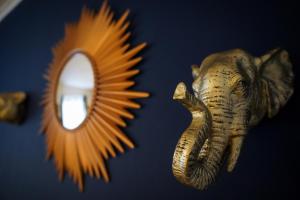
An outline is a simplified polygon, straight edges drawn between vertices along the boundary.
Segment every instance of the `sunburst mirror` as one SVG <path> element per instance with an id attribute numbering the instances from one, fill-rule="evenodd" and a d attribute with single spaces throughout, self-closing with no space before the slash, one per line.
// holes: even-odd
<path id="1" fill-rule="evenodd" d="M 148 97 L 148 93 L 128 90 L 134 83 L 130 78 L 139 73 L 139 69 L 130 69 L 143 59 L 135 56 L 147 45 L 143 43 L 131 49 L 127 42 L 130 35 L 127 31 L 129 24 L 126 19 L 130 11 L 125 12 L 118 20 L 114 20 L 113 14 L 105 1 L 97 15 L 84 7 L 78 23 L 67 24 L 65 28 L 65 37 L 53 49 L 53 60 L 45 76 L 48 82 L 43 100 L 44 110 L 42 124 L 42 132 L 46 135 L 47 153 L 47 158 L 53 157 L 61 181 L 66 171 L 77 185 L 82 192 L 84 173 L 97 178 L 102 178 L 105 182 L 109 182 L 109 175 L 104 162 L 111 157 L 115 157 L 117 152 L 124 152 L 123 143 L 130 148 L 134 148 L 134 143 L 122 132 L 122 127 L 127 127 L 124 118 L 133 119 L 134 117 L 127 109 L 137 109 L 141 106 L 130 99 Z"/>

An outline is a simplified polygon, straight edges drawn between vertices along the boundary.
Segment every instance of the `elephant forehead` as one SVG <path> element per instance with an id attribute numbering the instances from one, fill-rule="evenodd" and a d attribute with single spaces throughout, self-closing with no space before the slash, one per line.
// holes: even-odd
<path id="1" fill-rule="evenodd" d="M 193 82 L 192 86 L 194 91 L 201 93 L 202 92 L 205 90 L 207 91 L 210 90 L 223 90 L 227 88 L 229 83 L 230 83 L 230 79 L 224 78 L 225 77 L 217 73 L 206 73 L 205 75 L 198 78 Z"/>
<path id="2" fill-rule="evenodd" d="M 198 93 L 202 93 L 204 91 L 214 91 L 219 90 L 225 92 L 226 92 L 227 89 L 231 90 L 230 89 L 235 82 L 241 79 L 241 74 L 237 73 L 237 71 L 225 65 L 220 64 L 218 65 L 213 65 L 209 68 L 196 79 L 195 80 L 192 85 L 193 90 Z"/>
<path id="3" fill-rule="evenodd" d="M 228 63 L 216 63 L 214 64 L 209 66 L 205 71 L 205 73 L 203 73 L 203 78 L 214 79 L 217 81 L 221 81 L 225 79 L 230 79 L 238 73 L 237 67 L 235 67 L 235 65 Z"/>

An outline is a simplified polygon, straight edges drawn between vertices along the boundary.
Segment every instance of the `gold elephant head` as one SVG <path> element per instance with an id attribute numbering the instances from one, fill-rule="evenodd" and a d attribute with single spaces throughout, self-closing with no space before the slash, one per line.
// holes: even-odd
<path id="1" fill-rule="evenodd" d="M 25 106 L 24 105 L 26 98 L 26 94 L 23 92 L 16 92 L 12 93 L 4 93 L 0 94 L 0 121 L 5 121 L 13 123 L 20 123 L 22 120 L 23 119 Z"/>
<path id="2" fill-rule="evenodd" d="M 287 51 L 280 49 L 273 50 L 261 57 L 254 57 L 245 51 L 237 49 L 227 51 L 210 55 L 204 60 L 200 66 L 192 65 L 192 72 L 194 79 L 192 86 L 195 95 L 192 95 L 188 92 L 184 83 L 179 83 L 175 91 L 173 98 L 183 104 L 192 113 L 192 121 L 190 125 L 183 133 L 176 147 L 174 154 L 172 167 L 174 176 L 181 182 L 185 184 L 201 190 L 204 189 L 213 182 L 218 172 L 225 154 L 226 149 L 229 148 L 229 153 L 227 169 L 229 172 L 233 170 L 238 159 L 243 141 L 250 127 L 255 125 L 266 115 L 270 117 L 274 116 L 281 107 L 285 105 L 287 101 L 293 93 L 293 86 L 292 88 L 293 77 L 292 68 Z"/>

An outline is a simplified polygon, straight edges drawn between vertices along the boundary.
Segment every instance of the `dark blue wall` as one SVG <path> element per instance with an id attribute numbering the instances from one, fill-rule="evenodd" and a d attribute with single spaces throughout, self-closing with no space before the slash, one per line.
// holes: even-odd
<path id="1" fill-rule="evenodd" d="M 298 7 L 290 1 L 245 1 L 241 2 L 219 1 L 191 1 L 133 0 L 123 1 L 111 0 L 110 4 L 118 16 L 127 8 L 131 9 L 132 28 L 134 35 L 132 43 L 147 41 L 150 45 L 143 53 L 145 60 L 139 67 L 144 72 L 134 79 L 138 82 L 136 89 L 152 92 L 151 98 L 139 101 L 143 104 L 143 109 L 134 112 L 137 118 L 129 123 L 129 127 L 125 131 L 137 143 L 137 148 L 108 161 L 112 180 L 109 185 L 86 177 L 85 193 L 79 193 L 76 186 L 67 178 L 62 184 L 58 180 L 53 161 L 45 161 L 45 148 L 44 137 L 38 134 L 42 110 L 39 103 L 45 83 L 42 76 L 52 58 L 51 47 L 63 36 L 64 24 L 78 19 L 83 5 L 87 4 L 89 8 L 97 10 L 103 1 L 59 0 L 55 1 L 25 0 L 0 24 L 0 92 L 22 90 L 28 92 L 30 96 L 28 118 L 22 126 L 0 123 L 0 199 L 110 199 L 227 199 L 274 199 L 278 196 L 282 199 L 292 199 L 292 196 L 298 194 L 299 166 L 299 99 L 296 99 L 297 91 L 284 109 L 274 119 L 268 120 L 251 130 L 246 140 L 237 166 L 233 173 L 229 174 L 223 169 L 216 183 L 206 191 L 198 191 L 179 184 L 172 175 L 171 166 L 173 151 L 182 131 L 188 126 L 190 119 L 188 112 L 179 104 L 170 100 L 176 85 L 181 79 L 190 85 L 192 81 L 190 65 L 201 61 L 204 57 L 211 53 L 238 47 L 243 48 L 257 56 L 270 49 L 279 46 L 286 48 L 290 53 L 296 75 L 299 75 L 300 58 L 299 53 L 299 20 Z M 299 80 L 294 85 L 299 89 Z"/>

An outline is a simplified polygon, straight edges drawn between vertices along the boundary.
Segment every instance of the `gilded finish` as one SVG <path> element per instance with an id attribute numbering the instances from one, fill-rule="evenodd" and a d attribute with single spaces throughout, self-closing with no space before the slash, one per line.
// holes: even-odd
<path id="1" fill-rule="evenodd" d="M 4 93 L 0 94 L 0 120 L 12 123 L 21 123 L 24 117 L 25 107 L 26 94 L 23 92 L 16 92 L 12 93 Z"/>
<path id="2" fill-rule="evenodd" d="M 105 165 L 105 160 L 116 156 L 117 152 L 124 153 L 124 148 L 123 144 L 130 148 L 134 148 L 133 142 L 125 135 L 120 127 L 126 127 L 127 125 L 124 119 L 133 119 L 134 115 L 129 112 L 128 109 L 139 109 L 140 105 L 133 101 L 134 98 L 144 98 L 149 96 L 149 93 L 129 90 L 127 89 L 136 83 L 130 79 L 135 75 L 139 73 L 139 69 L 131 69 L 143 59 L 135 56 L 147 45 L 143 43 L 131 48 L 129 43 L 127 42 L 131 34 L 127 31 L 129 24 L 126 19 L 130 13 L 127 11 L 115 22 L 113 15 L 106 0 L 97 14 L 93 13 L 87 9 L 83 9 L 82 14 L 78 23 L 67 24 L 65 28 L 65 38 L 57 44 L 53 50 L 54 58 L 45 77 L 48 82 L 43 101 L 44 109 L 42 125 L 42 130 L 45 134 L 47 147 L 47 159 L 54 157 L 54 162 L 61 181 L 66 171 L 78 186 L 81 192 L 84 188 L 83 181 L 84 173 L 96 178 L 103 178 L 104 182 L 109 182 L 109 174 Z M 80 126 L 73 130 L 65 129 L 57 117 L 55 101 L 58 81 L 62 70 L 67 60 L 76 52 L 81 52 L 89 57 L 93 65 L 95 83 L 92 106 L 86 119 Z"/>
<path id="3" fill-rule="evenodd" d="M 176 147 L 174 154 L 172 167 L 174 176 L 182 183 L 193 187 L 202 190 L 214 181 L 224 159 L 227 148 L 229 149 L 229 155 L 227 161 L 227 171 L 230 172 L 234 169 L 238 159 L 244 138 L 250 127 L 255 126 L 265 115 L 272 117 L 277 114 L 278 110 L 285 105 L 287 101 L 293 93 L 293 75 L 292 68 L 287 51 L 280 49 L 275 49 L 266 54 L 261 57 L 254 57 L 242 50 L 237 49 L 227 51 L 210 55 L 204 60 L 200 66 L 192 65 L 192 72 L 194 79 L 192 86 L 194 92 L 194 96 L 188 92 L 184 83 L 179 83 L 174 94 L 173 99 L 179 102 L 189 110 L 192 116 L 192 121 L 190 125 L 183 133 Z"/>

